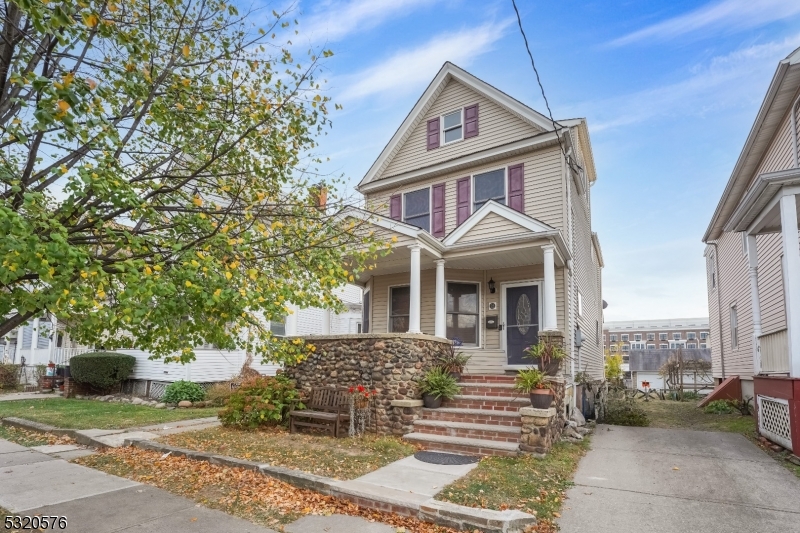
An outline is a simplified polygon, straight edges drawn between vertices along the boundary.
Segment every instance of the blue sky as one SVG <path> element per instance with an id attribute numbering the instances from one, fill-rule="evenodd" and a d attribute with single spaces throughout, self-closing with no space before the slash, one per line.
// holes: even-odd
<path id="1" fill-rule="evenodd" d="M 702 236 L 750 128 L 778 62 L 800 45 L 800 0 L 640 1 L 551 2 L 519 0 L 518 6 L 555 118 L 587 117 L 599 178 L 592 190 L 594 231 L 598 231 L 605 259 L 604 298 L 609 302 L 606 321 L 707 315 Z M 515 22 L 511 1 L 421 0 L 328 0 L 319 2 L 304 1 L 297 5 L 300 35 L 293 41 L 298 45 L 327 45 L 336 55 L 325 63 L 328 94 L 345 108 L 332 114 L 333 129 L 322 142 L 320 153 L 332 159 L 323 169 L 348 177 L 352 186 L 360 180 L 444 61 L 449 60 L 540 111 L 546 111 Z"/>

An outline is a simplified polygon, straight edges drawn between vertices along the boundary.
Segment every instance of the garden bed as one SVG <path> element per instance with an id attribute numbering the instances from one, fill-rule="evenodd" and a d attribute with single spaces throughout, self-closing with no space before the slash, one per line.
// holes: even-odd
<path id="1" fill-rule="evenodd" d="M 197 418 L 216 416 L 218 408 L 166 409 L 155 409 L 151 407 L 130 404 L 59 398 L 10 401 L 0 402 L 0 418 L 17 417 L 50 425 L 61 428 L 80 429 L 122 429 Z"/>
<path id="2" fill-rule="evenodd" d="M 317 475 L 344 480 L 354 479 L 414 453 L 417 448 L 395 437 L 366 434 L 360 437 L 335 439 L 327 436 L 300 433 L 290 434 L 282 426 L 251 431 L 246 431 L 227 428 L 216 428 L 162 437 L 159 441 L 172 446 L 213 453 L 294 469 Z"/>
<path id="3" fill-rule="evenodd" d="M 491 457 L 484 458 L 468 475 L 447 486 L 436 496 L 437 500 L 449 502 L 471 507 L 499 510 L 514 509 L 536 515 L 539 522 L 536 527 L 539 532 L 555 531 L 554 519 L 559 517 L 566 490 L 571 486 L 574 474 L 580 460 L 589 448 L 589 438 L 577 443 L 560 442 L 554 445 L 546 457 L 542 459 L 526 456 L 515 458 Z"/>

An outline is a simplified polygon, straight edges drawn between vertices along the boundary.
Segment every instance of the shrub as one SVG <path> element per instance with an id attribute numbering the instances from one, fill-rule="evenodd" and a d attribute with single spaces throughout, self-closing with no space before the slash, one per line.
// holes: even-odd
<path id="1" fill-rule="evenodd" d="M 16 389 L 19 382 L 19 366 L 12 364 L 0 364 L 0 389 Z"/>
<path id="2" fill-rule="evenodd" d="M 247 429 L 254 429 L 260 426 L 273 426 L 282 423 L 285 419 L 292 403 L 296 401 L 299 408 L 305 407 L 299 403 L 300 393 L 295 387 L 295 383 L 287 378 L 280 376 L 272 377 L 260 376 L 245 380 L 238 389 L 231 394 L 225 408 L 219 412 L 219 418 L 223 425 Z"/>
<path id="3" fill-rule="evenodd" d="M 428 394 L 432 395 L 436 398 L 442 398 L 446 400 L 451 399 L 460 392 L 460 388 L 457 383 L 456 379 L 451 376 L 449 372 L 440 367 L 435 367 L 427 371 L 419 383 L 420 391 L 424 394 Z"/>
<path id="4" fill-rule="evenodd" d="M 728 400 L 714 400 L 705 406 L 704 412 L 710 414 L 730 414 L 734 412 L 734 408 Z"/>
<path id="5" fill-rule="evenodd" d="M 73 356 L 70 360 L 70 370 L 72 378 L 77 382 L 88 386 L 99 391 L 105 391 L 119 384 L 129 376 L 137 360 L 132 356 L 123 354 L 104 352 L 96 352 Z"/>
<path id="6" fill-rule="evenodd" d="M 197 383 L 181 380 L 172 383 L 166 387 L 164 396 L 162 397 L 162 401 L 168 403 L 177 403 L 184 401 L 199 402 L 205 399 L 206 393 L 203 387 Z"/>
<path id="7" fill-rule="evenodd" d="M 206 392 L 206 398 L 210 405 L 222 407 L 230 397 L 233 392 L 231 388 L 231 382 L 220 382 L 212 385 Z"/>
<path id="8" fill-rule="evenodd" d="M 638 406 L 631 400 L 623 400 L 615 399 L 608 400 L 603 419 L 598 422 L 611 425 L 629 426 L 644 427 L 649 426 L 650 422 L 646 412 Z"/>

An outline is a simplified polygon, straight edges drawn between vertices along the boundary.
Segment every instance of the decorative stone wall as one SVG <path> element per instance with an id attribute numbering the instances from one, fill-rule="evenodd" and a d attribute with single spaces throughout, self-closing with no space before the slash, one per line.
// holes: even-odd
<path id="1" fill-rule="evenodd" d="M 564 399 L 565 393 L 565 387 L 563 379 L 559 380 L 551 379 L 551 385 L 553 392 L 553 400 L 549 409 L 538 409 L 530 407 L 524 407 L 520 409 L 522 424 L 520 440 L 520 451 L 529 453 L 539 456 L 545 456 L 551 448 L 560 438 L 566 423 Z"/>
<path id="2" fill-rule="evenodd" d="M 407 400 L 421 400 L 417 384 L 424 372 L 434 365 L 434 361 L 448 350 L 449 340 L 427 335 L 390 333 L 325 336 L 311 336 L 304 339 L 317 348 L 314 354 L 299 364 L 286 368 L 283 373 L 296 381 L 299 388 L 309 391 L 314 387 L 333 386 L 347 387 L 360 385 L 379 391 L 372 404 L 371 430 L 384 434 L 404 434 L 413 431 L 413 423 L 421 414 L 421 402 Z"/>

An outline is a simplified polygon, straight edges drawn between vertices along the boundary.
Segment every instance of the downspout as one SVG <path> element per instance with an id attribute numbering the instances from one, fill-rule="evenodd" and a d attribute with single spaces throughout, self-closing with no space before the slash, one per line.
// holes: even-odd
<path id="1" fill-rule="evenodd" d="M 574 352 L 574 341 L 573 337 L 574 325 L 574 303 L 573 298 L 574 260 L 570 259 L 567 264 L 563 274 L 567 277 L 565 281 L 567 296 L 565 303 L 566 316 L 565 317 L 566 326 L 565 337 L 570 344 L 570 353 Z M 570 253 L 574 259 L 573 234 L 571 194 L 571 174 L 566 159 L 566 155 L 562 152 L 561 156 L 562 176 L 564 176 L 566 188 L 566 214 L 568 244 Z M 570 357 L 570 363 L 572 382 L 572 401 L 573 409 L 579 409 L 577 402 L 577 388 L 575 384 L 576 369 L 575 368 L 575 357 Z"/>
<path id="2" fill-rule="evenodd" d="M 718 266 L 718 250 L 716 242 L 711 242 L 710 245 L 714 247 L 714 271 L 716 275 L 716 286 L 718 306 L 719 341 L 720 351 L 720 357 L 722 376 L 722 380 L 726 379 L 725 365 L 724 360 L 724 340 L 722 336 L 722 322 L 721 291 L 721 285 Z"/>

